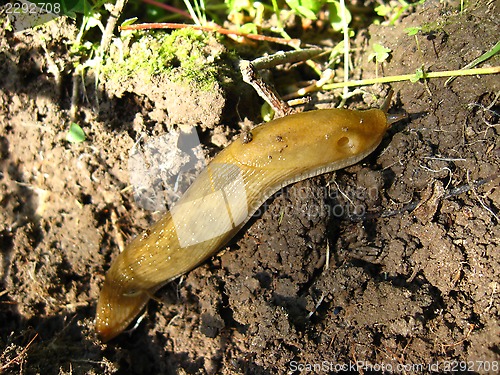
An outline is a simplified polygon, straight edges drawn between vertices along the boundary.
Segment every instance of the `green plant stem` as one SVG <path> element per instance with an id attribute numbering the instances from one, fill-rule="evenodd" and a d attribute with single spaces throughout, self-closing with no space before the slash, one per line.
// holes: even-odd
<path id="1" fill-rule="evenodd" d="M 189 0 L 184 0 L 184 3 L 191 17 L 195 23 L 195 24 L 199 26 L 203 26 L 202 22 L 193 8 L 192 5 Z"/>
<path id="2" fill-rule="evenodd" d="M 467 69 L 472 68 L 485 61 L 500 52 L 500 41 L 498 41 L 491 49 L 474 60 L 462 68 L 463 69 Z M 445 86 L 446 86 L 453 81 L 456 77 L 451 77 L 445 82 Z"/>
<path id="3" fill-rule="evenodd" d="M 342 19 L 343 39 L 344 43 L 344 83 L 347 83 L 349 80 L 349 58 L 350 44 L 348 28 L 345 11 L 346 9 L 345 0 L 340 0 L 340 7 L 342 15 L 341 17 Z M 346 99 L 348 95 L 348 86 L 344 86 L 344 90 L 343 95 Z"/>
<path id="4" fill-rule="evenodd" d="M 277 21 L 277 25 L 278 29 L 282 32 L 284 31 L 283 25 L 281 21 L 280 12 L 279 6 L 277 0 L 272 0 L 272 2 L 273 10 L 276 16 Z"/>
<path id="5" fill-rule="evenodd" d="M 394 82 L 409 81 L 415 77 L 415 74 L 408 74 L 404 75 L 375 78 L 373 79 L 357 80 L 346 82 L 333 83 L 324 85 L 317 90 L 330 90 L 347 87 L 353 87 L 370 85 L 380 83 L 389 83 Z M 496 74 L 500 73 L 500 66 L 496 66 L 496 67 L 461 70 L 457 70 L 437 72 L 428 72 L 424 74 L 427 79 L 434 78 L 440 78 L 454 76 L 466 76 L 488 74 Z"/>

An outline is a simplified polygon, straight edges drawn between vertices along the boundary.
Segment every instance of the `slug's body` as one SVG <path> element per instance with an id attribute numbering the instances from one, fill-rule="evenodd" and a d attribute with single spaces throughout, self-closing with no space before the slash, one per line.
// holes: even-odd
<path id="1" fill-rule="evenodd" d="M 97 307 L 96 327 L 103 340 L 107 341 L 122 332 L 141 310 L 155 291 L 167 282 L 194 268 L 215 253 L 235 235 L 264 201 L 281 188 L 291 183 L 352 165 L 363 159 L 379 145 L 390 123 L 385 111 L 377 109 L 358 111 L 335 109 L 325 109 L 287 116 L 254 128 L 247 140 L 238 139 L 216 156 L 190 187 L 172 210 L 145 232 L 134 239 L 114 261 L 106 276 Z"/>

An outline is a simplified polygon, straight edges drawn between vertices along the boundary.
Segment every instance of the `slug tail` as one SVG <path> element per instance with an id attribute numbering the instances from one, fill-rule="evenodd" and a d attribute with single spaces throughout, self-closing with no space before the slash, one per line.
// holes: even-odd
<path id="1" fill-rule="evenodd" d="M 389 108 L 390 108 L 392 97 L 394 93 L 394 92 L 391 88 L 390 90 L 380 109 L 381 110 L 387 114 Z"/>
<path id="2" fill-rule="evenodd" d="M 96 319 L 96 330 L 103 342 L 107 342 L 123 332 L 132 321 L 140 312 L 144 307 L 150 298 L 149 293 L 143 292 L 139 292 L 133 295 L 125 295 L 121 294 L 115 289 L 105 284 L 101 292 L 97 306 Z"/>
<path id="3" fill-rule="evenodd" d="M 390 90 L 380 109 L 381 110 L 385 113 L 386 113 L 387 120 L 387 124 L 388 126 L 392 125 L 392 124 L 407 118 L 407 114 L 406 113 L 398 114 L 389 114 L 388 111 L 390 107 L 392 98 L 394 93 L 394 92 L 391 88 Z"/>
<path id="4" fill-rule="evenodd" d="M 407 118 L 408 117 L 407 113 L 402 113 L 400 114 L 387 114 L 387 123 L 388 125 L 392 125 L 392 124 Z"/>

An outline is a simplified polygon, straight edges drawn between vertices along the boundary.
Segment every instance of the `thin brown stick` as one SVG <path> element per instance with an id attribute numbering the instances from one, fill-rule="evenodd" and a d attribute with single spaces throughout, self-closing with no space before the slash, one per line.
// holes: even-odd
<path id="1" fill-rule="evenodd" d="M 267 85 L 255 69 L 250 61 L 244 60 L 240 60 L 239 66 L 243 79 L 243 81 L 251 85 L 259 95 L 262 98 L 268 103 L 275 112 L 275 118 L 283 117 L 294 112 L 294 110 L 287 103 L 282 100 L 277 92 L 271 86 Z"/>
<path id="2" fill-rule="evenodd" d="M 35 335 L 29 342 L 26 346 L 16 357 L 12 359 L 4 365 L 3 364 L 0 368 L 0 371 L 2 371 L 6 369 L 12 364 L 15 362 L 18 362 L 21 358 L 27 351 L 31 345 L 38 336 L 38 333 L 35 334 Z"/>
<path id="3" fill-rule="evenodd" d="M 279 65 L 287 63 L 291 64 L 297 62 L 302 62 L 318 56 L 324 53 L 330 52 L 320 48 L 307 48 L 307 49 L 288 51 L 289 52 L 279 51 L 273 54 L 254 59 L 252 62 L 253 67 L 258 70 L 265 69 L 273 68 Z"/>
<path id="4" fill-rule="evenodd" d="M 176 23 L 150 23 L 146 24 L 138 24 L 119 27 L 119 30 L 139 30 L 162 29 L 179 29 L 190 28 L 190 29 L 208 32 L 216 32 L 225 35 L 233 35 L 255 40 L 272 42 L 273 43 L 288 45 L 294 47 L 300 47 L 301 43 L 300 39 L 288 39 L 273 37 L 257 34 L 251 34 L 225 29 L 217 25 L 209 26 L 204 26 Z"/>

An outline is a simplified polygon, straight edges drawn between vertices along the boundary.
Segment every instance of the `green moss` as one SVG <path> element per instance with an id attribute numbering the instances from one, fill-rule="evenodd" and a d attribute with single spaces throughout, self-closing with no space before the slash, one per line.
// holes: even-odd
<path id="1" fill-rule="evenodd" d="M 422 24 L 421 29 L 422 33 L 426 35 L 426 34 L 437 33 L 442 32 L 444 27 L 448 22 L 446 23 L 442 21 L 435 21 L 433 22 L 429 22 Z"/>
<path id="2" fill-rule="evenodd" d="M 461 23 L 465 22 L 467 16 L 467 12 L 452 12 L 446 13 L 439 17 L 436 21 L 426 22 L 421 25 L 421 30 L 423 34 L 427 34 L 444 32 L 447 27 L 452 24 Z M 468 4 L 465 5 L 468 6 Z"/>
<path id="3" fill-rule="evenodd" d="M 165 75 L 171 80 L 188 85 L 194 85 L 201 90 L 211 90 L 218 81 L 224 65 L 224 60 L 227 52 L 214 36 L 200 33 L 191 29 L 174 30 L 171 34 L 154 31 L 136 33 L 128 42 L 130 47 L 121 49 L 117 48 L 103 65 L 103 72 L 106 78 L 117 81 L 121 81 L 138 75 L 151 77 Z"/>

